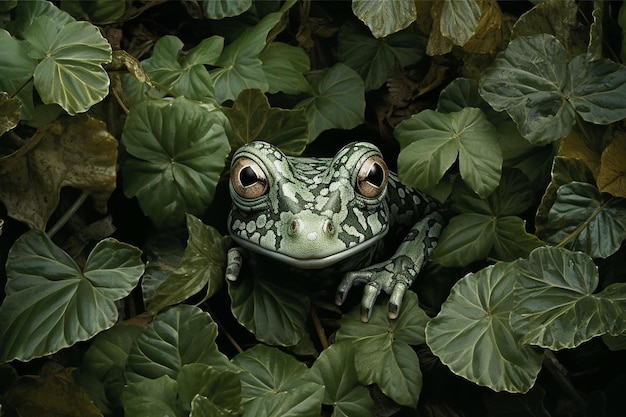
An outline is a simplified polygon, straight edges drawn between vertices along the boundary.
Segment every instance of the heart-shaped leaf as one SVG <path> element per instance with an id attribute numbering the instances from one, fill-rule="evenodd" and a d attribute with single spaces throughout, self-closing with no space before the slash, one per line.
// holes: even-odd
<path id="1" fill-rule="evenodd" d="M 400 404 L 411 407 L 416 407 L 422 385 L 422 376 L 417 355 L 409 345 L 416 345 L 424 342 L 424 331 L 428 318 L 423 310 L 419 308 L 416 294 L 412 292 L 407 292 L 402 303 L 398 318 L 394 320 L 388 318 L 388 307 L 384 305 L 375 305 L 372 314 L 368 323 L 363 323 L 360 318 L 360 308 L 356 308 L 344 316 L 340 328 L 337 333 L 337 342 L 346 341 L 355 346 L 355 364 L 357 373 L 361 382 L 367 385 L 376 383 L 385 394 Z"/>
<path id="2" fill-rule="evenodd" d="M 136 196 L 143 211 L 159 226 L 171 226 L 181 223 L 185 218 L 185 213 L 201 214 L 213 199 L 215 189 L 230 149 L 221 119 L 214 113 L 185 98 L 181 97 L 174 100 L 146 101 L 133 106 L 126 120 L 122 136 L 122 140 L 129 154 L 122 171 L 124 180 L 124 192 L 129 197 Z"/>
<path id="3" fill-rule="evenodd" d="M 373 35 L 377 38 L 382 38 L 403 29 L 412 23 L 417 17 L 415 2 L 411 0 L 352 0 L 352 7 L 353 13 L 369 27 Z"/>
<path id="4" fill-rule="evenodd" d="M 554 350 L 575 347 L 592 338 L 607 333 L 614 335 L 623 334 L 626 330 L 626 284 L 621 283 L 610 285 L 599 293 L 594 293 L 599 283 L 598 269 L 589 255 L 560 248 L 547 247 L 534 250 L 528 259 L 520 262 L 519 273 L 515 289 L 515 307 L 511 312 L 510 322 L 516 332 L 522 336 L 522 342 L 536 345 Z"/>
<path id="5" fill-rule="evenodd" d="M 534 347 L 520 345 L 520 336 L 513 331 L 509 322 L 509 317 L 514 307 L 513 291 L 518 265 L 514 263 L 499 263 L 475 273 L 469 274 L 455 284 L 437 316 L 430 321 L 426 327 L 426 337 L 428 345 L 431 349 L 451 371 L 469 380 L 497 391 L 526 392 L 532 387 L 541 368 L 542 356 Z"/>
<path id="6" fill-rule="evenodd" d="M 0 329 L 0 362 L 16 359 L 24 361 L 50 354 L 81 341 L 87 340 L 114 325 L 118 317 L 118 310 L 114 302 L 127 296 L 137 284 L 144 269 L 138 249 L 110 238 L 100 242 L 93 248 L 82 270 L 70 256 L 52 242 L 43 232 L 32 230 L 19 237 L 9 252 L 6 268 L 7 274 L 6 297 L 0 308 L 0 321 L 4 324 Z"/>
<path id="7" fill-rule="evenodd" d="M 111 62 L 111 47 L 97 27 L 87 22 L 72 22 L 64 25 L 47 16 L 40 16 L 35 19 L 25 33 L 25 39 L 31 46 L 29 55 L 39 61 L 33 75 L 35 87 L 45 104 L 57 103 L 71 115 L 86 111 L 93 105 L 99 102 L 108 94 L 109 78 L 101 64 Z"/>

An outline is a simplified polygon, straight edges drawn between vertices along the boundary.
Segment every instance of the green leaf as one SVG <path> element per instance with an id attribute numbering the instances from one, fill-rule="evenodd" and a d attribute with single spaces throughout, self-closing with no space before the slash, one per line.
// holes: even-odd
<path id="1" fill-rule="evenodd" d="M 323 351 L 311 368 L 312 375 L 319 383 L 325 387 L 325 393 L 323 403 L 334 407 L 332 417 L 348 417 L 352 416 L 371 417 L 375 416 L 374 409 L 375 405 L 369 394 L 369 390 L 359 382 L 354 361 L 355 349 L 350 342 L 344 341 L 332 345 Z"/>
<path id="2" fill-rule="evenodd" d="M 187 226 L 189 237 L 183 258 L 178 266 L 167 279 L 158 286 L 147 307 L 147 311 L 155 313 L 183 301 L 199 292 L 204 287 L 208 285 L 206 298 L 211 297 L 222 287 L 224 279 L 224 267 L 226 260 L 226 244 L 221 234 L 215 228 L 203 224 L 201 220 L 187 213 Z"/>
<path id="3" fill-rule="evenodd" d="M 249 276 L 234 283 L 229 281 L 228 286 L 231 302 L 231 309 L 238 322 L 255 334 L 257 340 L 271 345 L 294 346 L 301 340 L 306 331 L 306 322 L 309 309 L 309 297 L 282 284 L 279 280 L 274 281 L 256 276 Z"/>
<path id="4" fill-rule="evenodd" d="M 26 119 L 32 118 L 34 109 L 33 96 L 33 84 L 27 82 L 32 76 L 37 65 L 37 61 L 31 58 L 28 53 L 29 49 L 28 43 L 13 38 L 7 31 L 0 29 L 0 43 L 3 49 L 0 55 L 0 84 L 0 90 L 5 91 L 21 101 L 23 106 L 21 114 L 21 118 Z"/>
<path id="5" fill-rule="evenodd" d="M 91 252 L 82 271 L 68 254 L 54 244 L 43 232 L 32 230 L 19 237 L 9 252 L 6 267 L 7 278 L 6 297 L 0 307 L 0 321 L 4 324 L 0 330 L 0 362 L 16 359 L 24 361 L 50 354 L 81 341 L 88 340 L 100 332 L 114 325 L 118 317 L 118 310 L 114 302 L 127 296 L 137 284 L 144 269 L 139 250 L 133 246 L 121 243 L 111 238 L 100 241 Z"/>
<path id="6" fill-rule="evenodd" d="M 294 107 L 299 108 L 304 108 L 308 122 L 309 142 L 313 141 L 323 131 L 334 128 L 349 129 L 356 127 L 363 122 L 365 109 L 364 85 L 360 76 L 346 65 L 339 63 L 312 78 L 311 87 L 314 95 L 303 100 Z"/>
<path id="7" fill-rule="evenodd" d="M 339 61 L 344 63 L 359 73 L 365 83 L 365 90 L 367 91 L 379 88 L 387 81 L 389 72 L 396 68 L 398 64 L 403 67 L 414 64 L 424 56 L 424 45 L 421 36 L 415 30 L 407 30 L 391 35 L 384 39 L 376 39 L 361 25 L 350 22 L 343 25 L 339 33 L 338 44 L 338 55 Z"/>
<path id="8" fill-rule="evenodd" d="M 242 385 L 238 372 L 219 370 L 207 365 L 199 363 L 191 363 L 183 366 L 177 378 L 179 398 L 186 410 L 191 410 L 193 400 L 198 394 L 209 400 L 216 410 L 225 414 L 237 412 L 241 408 L 242 392 Z"/>
<path id="9" fill-rule="evenodd" d="M 158 378 L 150 380 L 150 379 L 130 384 L 126 387 L 123 393 L 123 399 L 125 415 L 136 417 L 147 417 L 162 416 L 183 417 L 184 413 L 179 409 L 176 402 L 177 390 L 177 386 L 176 381 L 166 375 L 164 375 Z"/>
<path id="10" fill-rule="evenodd" d="M 320 415 L 324 387 L 314 382 L 303 382 L 310 379 L 309 369 L 303 364 L 291 356 L 276 349 L 259 344 L 238 355 L 233 359 L 233 363 L 246 371 L 240 375 L 243 387 L 243 396 L 244 416 L 291 416 L 295 417 L 304 416 L 316 417 Z"/>
<path id="11" fill-rule="evenodd" d="M 526 230 L 526 221 L 516 216 L 507 216 L 497 219 L 495 226 L 495 237 L 491 253 L 493 258 L 504 261 L 512 261 L 517 259 L 526 257 L 536 248 L 545 245 L 539 238 L 532 234 L 529 234 Z"/>
<path id="12" fill-rule="evenodd" d="M 432 255 L 431 259 L 440 264 L 446 266 L 463 266 L 468 265 L 472 262 L 486 258 L 490 252 L 495 242 L 495 232 L 496 218 L 487 215 L 476 213 L 465 213 L 452 217 L 442 232 L 437 245 Z"/>
<path id="13" fill-rule="evenodd" d="M 263 64 L 262 68 L 268 83 L 268 92 L 273 94 L 280 92 L 295 95 L 308 91 L 309 87 L 309 83 L 303 75 L 310 70 L 310 60 L 304 49 L 286 44 L 281 42 L 275 41 L 266 46 L 264 50 L 260 53 L 260 58 Z"/>
<path id="14" fill-rule="evenodd" d="M 74 22 L 76 21 L 70 14 L 57 8 L 52 2 L 41 0 L 36 1 L 25 1 L 19 2 L 13 13 L 14 17 L 7 26 L 9 31 L 19 38 L 24 38 L 26 32 L 32 25 L 35 19 L 41 16 L 46 16 L 51 18 L 61 26 Z"/>
<path id="15" fill-rule="evenodd" d="M 424 343 L 424 331 L 428 318 L 423 310 L 419 308 L 416 294 L 412 292 L 407 292 L 402 303 L 400 312 L 397 319 L 393 320 L 388 317 L 387 307 L 383 305 L 375 305 L 372 314 L 368 323 L 362 323 L 360 319 L 360 309 L 356 308 L 344 316 L 340 328 L 337 333 L 337 342 L 347 341 L 355 347 L 355 366 L 360 381 L 367 385 L 376 383 L 385 394 L 401 405 L 412 407 L 416 406 L 422 386 L 422 376 L 417 355 L 409 345 Z"/>
<path id="16" fill-rule="evenodd" d="M 71 115 L 88 110 L 91 106 L 99 102 L 108 94 L 109 78 L 101 64 L 111 62 L 111 47 L 97 27 L 87 22 L 73 22 L 63 25 L 47 16 L 37 17 L 25 33 L 25 39 L 31 46 L 29 55 L 39 61 L 34 72 L 34 85 L 45 104 L 57 103 Z"/>
<path id="17" fill-rule="evenodd" d="M 132 0 L 93 0 L 89 1 L 75 0 L 63 0 L 60 5 L 64 10 L 81 20 L 88 20 L 97 24 L 104 24 L 111 23 L 118 20 L 123 20 L 126 13 L 132 4 Z"/>
<path id="18" fill-rule="evenodd" d="M 308 140 L 307 123 L 304 109 L 286 110 L 279 108 L 271 108 L 267 98 L 260 90 L 249 89 L 241 92 L 233 103 L 232 108 L 223 107 L 224 112 L 228 118 L 233 130 L 233 134 L 229 136 L 231 148 L 236 149 L 255 140 L 261 140 L 270 143 L 279 148 L 288 155 L 299 155 L 303 152 Z"/>
<path id="19" fill-rule="evenodd" d="M 142 61 L 142 65 L 150 76 L 151 80 L 172 91 L 187 98 L 208 101 L 212 100 L 214 95 L 213 81 L 205 66 L 215 64 L 223 50 L 224 39 L 219 36 L 213 36 L 202 41 L 199 45 L 184 53 L 182 51 L 184 44 L 180 39 L 171 35 L 160 37 L 154 47 L 152 57 Z"/>
<path id="20" fill-rule="evenodd" d="M 437 316 L 430 321 L 426 327 L 426 336 L 428 345 L 434 354 L 455 373 L 479 385 L 488 387 L 496 391 L 525 392 L 532 387 L 541 368 L 542 356 L 533 347 L 520 345 L 520 338 L 513 330 L 509 322 L 509 316 L 514 308 L 513 292 L 517 268 L 517 262 L 512 263 L 500 263 L 483 269 L 477 273 L 469 274 L 455 284 Z"/>
<path id="21" fill-rule="evenodd" d="M 502 157 L 495 128 L 485 117 L 481 110 L 473 108 L 466 108 L 458 112 L 444 114 L 429 110 L 425 110 L 398 124 L 394 131 L 394 135 L 400 143 L 402 149 L 398 158 L 398 174 L 403 183 L 409 186 L 427 191 L 434 188 L 458 157 L 461 176 L 466 184 L 480 196 L 485 197 L 495 189 L 500 181 Z"/>
<path id="22" fill-rule="evenodd" d="M 511 41 L 506 50 L 498 55 L 492 65 L 484 74 L 481 81 L 480 90 L 481 95 L 497 111 L 505 110 L 517 124 L 521 134 L 528 140 L 536 144 L 543 144 L 555 141 L 565 136 L 570 132 L 575 121 L 575 111 L 566 99 L 567 62 L 565 49 L 555 37 L 550 35 L 539 35 L 517 38 Z"/>
<path id="23" fill-rule="evenodd" d="M 204 16 L 208 19 L 218 20 L 227 17 L 233 17 L 241 14 L 250 8 L 252 4 L 252 0 L 203 0 L 204 10 Z"/>
<path id="24" fill-rule="evenodd" d="M 218 351 L 215 341 L 217 334 L 217 326 L 208 314 L 193 306 L 185 305 L 178 305 L 156 316 L 154 320 L 137 339 L 132 346 L 128 359 L 126 377 L 129 382 L 137 382 L 147 379 L 155 379 L 165 375 L 176 380 L 182 367 L 187 364 L 198 363 L 214 366 L 218 369 L 229 370 L 230 366 L 228 359 Z"/>
<path id="25" fill-rule="evenodd" d="M 352 0 L 352 10 L 354 14 L 368 26 L 372 33 L 377 38 L 382 38 L 393 33 L 405 28 L 416 20 L 417 15 L 414 0 Z"/>
<path id="26" fill-rule="evenodd" d="M 545 239 L 548 243 L 563 245 L 568 248 L 582 251 L 593 257 L 599 257 L 606 258 L 617 251 L 626 237 L 626 199 L 612 197 L 608 195 L 603 196 L 594 185 L 578 182 L 574 182 L 562 186 L 558 189 L 556 200 L 548 213 L 548 221 L 544 231 Z"/>
<path id="27" fill-rule="evenodd" d="M 475 32 L 481 17 L 481 9 L 475 0 L 444 0 L 443 7 L 440 19 L 440 30 L 442 34 L 456 45 L 462 46 L 473 36 Z"/>
<path id="28" fill-rule="evenodd" d="M 547 247 L 535 249 L 527 260 L 521 261 L 515 291 L 515 307 L 512 311 L 510 319 L 512 327 L 522 336 L 522 342 L 536 345 L 554 350 L 575 347 L 592 338 L 607 333 L 618 335 L 626 332 L 626 318 L 624 314 L 626 307 L 626 284 L 621 283 L 611 285 L 599 293 L 594 294 L 599 282 L 598 269 L 589 255 L 560 248 Z"/>
<path id="29" fill-rule="evenodd" d="M 268 34 L 280 21 L 283 15 L 296 1 L 292 0 L 285 3 L 280 11 L 268 14 L 258 23 L 253 27 L 247 29 L 235 39 L 232 43 L 225 47 L 223 52 L 215 64 L 220 68 L 210 71 L 215 87 L 215 98 L 218 103 L 222 103 L 227 100 L 233 100 L 242 90 L 250 88 L 257 88 L 264 92 L 269 89 L 268 82 L 263 71 L 263 64 L 259 56 L 265 47 Z"/>
<path id="30" fill-rule="evenodd" d="M 217 115 L 182 97 L 174 100 L 150 101 L 140 103 L 131 108 L 125 123 L 121 142 L 126 146 L 129 156 L 122 169 L 125 195 L 130 198 L 136 196 L 143 211 L 160 227 L 172 226 L 181 223 L 185 217 L 185 213 L 198 214 L 204 211 L 213 199 L 216 186 L 225 164 L 225 159 L 229 152 L 229 146 L 222 122 Z"/>

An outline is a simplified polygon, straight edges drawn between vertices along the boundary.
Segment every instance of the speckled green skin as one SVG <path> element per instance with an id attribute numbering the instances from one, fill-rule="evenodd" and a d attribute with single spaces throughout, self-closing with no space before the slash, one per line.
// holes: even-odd
<path id="1" fill-rule="evenodd" d="M 334 158 L 287 157 L 279 150 L 266 142 L 254 142 L 240 148 L 233 156 L 233 166 L 238 159 L 254 162 L 263 175 L 264 193 L 254 198 L 244 198 L 235 191 L 232 178 L 230 188 L 233 204 L 228 223 L 230 235 L 240 246 L 232 248 L 228 253 L 227 278 L 233 281 L 237 279 L 247 252 L 268 257 L 296 268 L 307 269 L 338 268 L 344 275 L 337 289 L 337 304 L 343 303 L 350 288 L 356 283 L 365 283 L 362 305 L 362 320 L 367 321 L 377 297 L 381 290 L 391 295 L 389 303 L 389 314 L 393 319 L 397 316 L 404 293 L 411 284 L 435 246 L 445 220 L 440 212 L 438 203 L 419 191 L 404 187 L 390 171 L 379 195 L 365 197 L 356 185 L 367 159 L 382 157 L 374 145 L 363 142 L 352 143 L 341 149 Z M 387 260 L 369 265 L 382 250 L 383 245 L 396 245 L 396 252 Z"/>

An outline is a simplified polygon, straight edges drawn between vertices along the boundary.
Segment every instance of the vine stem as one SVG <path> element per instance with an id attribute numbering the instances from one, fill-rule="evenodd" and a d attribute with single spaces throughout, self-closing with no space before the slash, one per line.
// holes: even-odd
<path id="1" fill-rule="evenodd" d="M 585 410 L 587 406 L 586 402 L 580 393 L 567 377 L 567 370 L 558 360 L 552 351 L 548 349 L 544 349 L 545 358 L 544 363 L 548 371 L 552 375 L 563 390 L 571 399 L 576 405 L 579 410 Z"/>
<path id="2" fill-rule="evenodd" d="M 52 238 L 69 220 L 83 204 L 89 195 L 89 192 L 83 191 L 82 193 L 76 200 L 72 205 L 54 225 L 47 233 L 48 237 Z"/>

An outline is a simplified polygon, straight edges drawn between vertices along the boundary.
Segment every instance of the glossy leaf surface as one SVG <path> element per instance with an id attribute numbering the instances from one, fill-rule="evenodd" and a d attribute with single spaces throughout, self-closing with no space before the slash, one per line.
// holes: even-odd
<path id="1" fill-rule="evenodd" d="M 416 18 L 416 8 L 414 2 L 410 0 L 352 0 L 352 9 L 355 15 L 367 25 L 376 38 L 382 38 L 403 29 L 412 23 Z"/>

